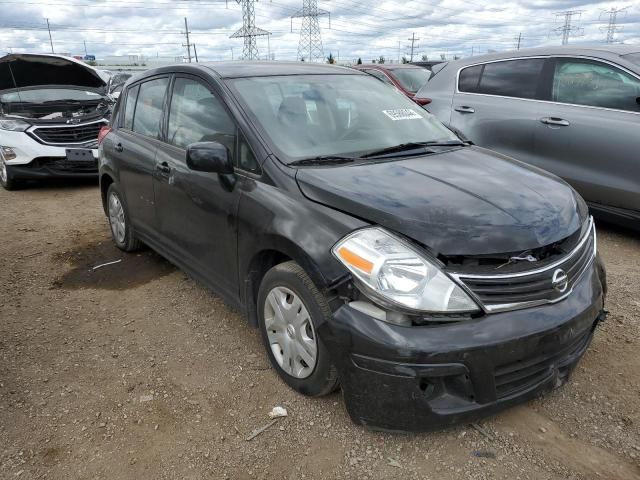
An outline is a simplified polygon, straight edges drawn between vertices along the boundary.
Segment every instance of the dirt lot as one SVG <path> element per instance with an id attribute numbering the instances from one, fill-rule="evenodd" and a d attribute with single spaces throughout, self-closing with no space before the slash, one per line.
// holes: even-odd
<path id="1" fill-rule="evenodd" d="M 235 311 L 151 251 L 128 255 L 113 248 L 95 184 L 58 186 L 47 185 L 11 193 L 0 190 L 0 477 L 8 479 L 244 479 L 299 478 L 514 479 L 640 479 L 640 235 L 608 227 L 599 228 L 599 246 L 608 268 L 610 291 L 608 308 L 611 312 L 569 384 L 540 399 L 480 423 L 479 427 L 463 426 L 445 432 L 404 436 L 369 432 L 350 423 L 339 394 L 314 400 L 301 397 L 285 387 L 269 366 L 257 333 Z M 269 422 L 268 413 L 276 404 L 287 408 L 290 414 L 251 441 L 244 440 L 251 431 Z M 122 262 L 93 271 L 94 265 L 118 259 Z"/>

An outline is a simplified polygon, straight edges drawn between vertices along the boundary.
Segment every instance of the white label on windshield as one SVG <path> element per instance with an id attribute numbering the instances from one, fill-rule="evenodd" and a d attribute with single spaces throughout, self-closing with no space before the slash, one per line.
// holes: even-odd
<path id="1" fill-rule="evenodd" d="M 412 109 L 394 109 L 392 110 L 383 110 L 382 112 L 389 117 L 392 121 L 406 120 L 419 119 L 424 118 Z"/>

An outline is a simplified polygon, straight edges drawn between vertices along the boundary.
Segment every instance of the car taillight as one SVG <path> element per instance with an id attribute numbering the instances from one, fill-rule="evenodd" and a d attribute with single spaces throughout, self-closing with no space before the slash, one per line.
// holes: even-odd
<path id="1" fill-rule="evenodd" d="M 432 99 L 428 98 L 422 98 L 414 97 L 413 100 L 418 104 L 422 106 L 424 106 L 430 104 L 432 101 Z"/>
<path id="2" fill-rule="evenodd" d="M 99 131 L 97 139 L 98 145 L 100 145 L 108 134 L 113 130 L 110 126 L 103 126 Z"/>

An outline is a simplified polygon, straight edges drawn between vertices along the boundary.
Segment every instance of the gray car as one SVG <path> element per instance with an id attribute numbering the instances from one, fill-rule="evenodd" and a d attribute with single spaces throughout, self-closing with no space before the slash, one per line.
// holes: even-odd
<path id="1" fill-rule="evenodd" d="M 498 151 L 556 174 L 572 185 L 588 202 L 595 213 L 630 226 L 640 227 L 640 45 L 542 48 L 479 56 L 448 63 L 434 70 L 432 77 L 416 96 L 432 100 L 426 108 L 440 120 L 478 145 Z"/>

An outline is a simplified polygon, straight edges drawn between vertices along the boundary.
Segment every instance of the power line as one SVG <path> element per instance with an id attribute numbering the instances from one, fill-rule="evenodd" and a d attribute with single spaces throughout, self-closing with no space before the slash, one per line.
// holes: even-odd
<path id="1" fill-rule="evenodd" d="M 320 16 L 329 15 L 329 28 L 331 28 L 329 11 L 318 9 L 317 0 L 303 0 L 303 7 L 291 16 L 291 31 L 293 31 L 293 18 L 302 18 L 302 24 L 300 32 L 300 37 L 297 56 L 299 60 L 303 60 L 307 52 L 308 54 L 308 61 L 324 61 L 324 55 L 321 34 L 318 17 Z"/>
<path id="2" fill-rule="evenodd" d="M 255 0 L 236 0 L 236 2 L 242 6 L 243 22 L 243 27 L 233 34 L 230 38 L 244 38 L 243 55 L 243 59 L 248 60 L 253 60 L 258 59 L 259 55 L 257 44 L 257 36 L 271 35 L 271 33 L 255 26 Z"/>
<path id="3" fill-rule="evenodd" d="M 583 34 L 584 30 L 583 28 L 572 26 L 572 21 L 574 16 L 580 17 L 583 11 L 581 10 L 574 10 L 572 11 L 568 11 L 560 12 L 556 13 L 556 17 L 564 17 L 564 25 L 553 30 L 557 34 L 561 34 L 562 38 L 562 45 L 568 45 L 570 36 L 579 36 Z"/>
<path id="4" fill-rule="evenodd" d="M 630 7 L 626 6 L 628 7 L 618 8 L 614 7 L 609 10 L 605 10 L 603 13 L 609 15 L 608 27 L 600 27 L 600 31 L 606 31 L 606 37 L 605 42 L 608 44 L 614 43 L 616 31 L 622 30 L 624 28 L 617 25 L 618 15 L 623 13 L 625 17 L 627 13 L 626 10 Z M 601 13 L 600 19 L 602 17 Z"/>

